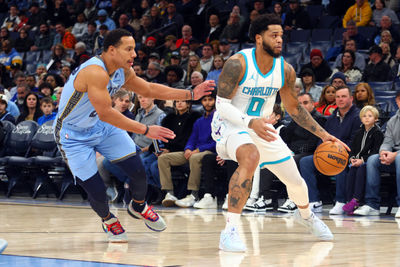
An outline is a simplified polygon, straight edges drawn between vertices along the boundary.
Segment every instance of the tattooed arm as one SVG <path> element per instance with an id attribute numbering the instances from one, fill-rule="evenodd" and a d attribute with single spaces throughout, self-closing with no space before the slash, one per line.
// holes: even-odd
<path id="1" fill-rule="evenodd" d="M 285 108 L 289 114 L 297 124 L 301 126 L 320 138 L 324 141 L 331 141 L 340 143 L 349 150 L 348 146 L 341 141 L 335 137 L 331 135 L 324 129 L 315 121 L 307 110 L 298 102 L 297 97 L 297 93 L 294 87 L 296 77 L 296 73 L 291 65 L 285 62 L 284 70 L 285 76 L 285 81 L 283 86 L 280 91 L 280 95 Z"/>

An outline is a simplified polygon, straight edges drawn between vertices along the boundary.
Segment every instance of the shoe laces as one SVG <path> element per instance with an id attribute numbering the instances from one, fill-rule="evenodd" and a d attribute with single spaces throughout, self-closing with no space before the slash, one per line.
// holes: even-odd
<path id="1" fill-rule="evenodd" d="M 107 230 L 108 232 L 112 232 L 114 235 L 118 235 L 123 233 L 125 232 L 122 226 L 119 221 L 118 219 L 117 221 L 111 224 L 109 224 L 105 223 L 106 227 L 107 225 Z"/>
<path id="2" fill-rule="evenodd" d="M 153 206 L 149 206 L 146 211 L 146 212 L 141 214 L 144 219 L 149 220 L 154 222 L 158 220 L 159 217 L 157 213 L 153 210 Z"/>

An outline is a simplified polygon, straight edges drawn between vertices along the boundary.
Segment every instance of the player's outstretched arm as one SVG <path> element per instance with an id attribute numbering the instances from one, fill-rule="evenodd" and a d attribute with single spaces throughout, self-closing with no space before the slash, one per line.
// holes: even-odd
<path id="1" fill-rule="evenodd" d="M 148 127 L 145 125 L 128 118 L 112 107 L 112 102 L 107 87 L 109 80 L 108 74 L 101 68 L 97 66 L 91 66 L 82 70 L 78 75 L 76 82 L 77 88 L 79 88 L 83 91 L 87 91 L 89 99 L 96 111 L 99 119 L 124 130 L 140 134 L 145 134 L 150 138 L 159 139 L 168 143 L 168 139 L 173 139 L 176 135 L 170 130 L 161 126 L 153 125 Z"/>
<path id="2" fill-rule="evenodd" d="M 211 94 L 215 87 L 215 83 L 213 80 L 209 80 L 202 83 L 195 87 L 192 94 L 191 90 L 181 89 L 176 89 L 163 85 L 155 83 L 150 83 L 139 77 L 137 77 L 132 68 L 126 74 L 126 81 L 124 87 L 129 89 L 140 95 L 147 97 L 163 100 L 199 100 L 202 96 Z"/>
<path id="3" fill-rule="evenodd" d="M 289 114 L 296 123 L 309 131 L 320 138 L 324 141 L 329 141 L 338 142 L 342 144 L 347 150 L 350 150 L 348 146 L 344 143 L 335 137 L 331 135 L 316 122 L 308 111 L 301 105 L 299 103 L 297 99 L 297 93 L 294 87 L 295 82 L 296 78 L 296 74 L 292 66 L 285 62 L 284 71 L 285 69 L 285 81 L 284 85 L 280 91 L 281 98 L 285 108 Z"/>

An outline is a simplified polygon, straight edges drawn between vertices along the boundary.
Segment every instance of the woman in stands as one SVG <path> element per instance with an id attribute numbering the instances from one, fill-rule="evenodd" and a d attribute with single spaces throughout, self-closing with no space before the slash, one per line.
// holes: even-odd
<path id="1" fill-rule="evenodd" d="M 382 16 L 389 16 L 391 19 L 393 24 L 397 25 L 399 24 L 399 20 L 395 12 L 389 8 L 386 8 L 385 1 L 383 0 L 375 0 L 374 7 L 375 5 L 375 8 L 372 15 L 372 19 L 369 24 L 372 26 L 380 27 L 380 23 Z"/>
<path id="2" fill-rule="evenodd" d="M 200 60 L 198 56 L 197 55 L 193 55 L 189 57 L 189 61 L 185 79 L 184 83 L 186 86 L 191 85 L 191 77 L 193 72 L 196 71 L 201 72 L 202 76 L 203 74 L 203 78 L 207 78 L 207 72 L 202 69 L 200 64 Z"/>
<path id="3" fill-rule="evenodd" d="M 341 72 L 345 74 L 347 83 L 348 82 L 357 82 L 361 81 L 362 77 L 362 73 L 361 72 L 358 68 L 354 66 L 355 60 L 355 54 L 353 51 L 349 50 L 345 50 L 343 54 L 342 53 L 341 65 L 333 70 L 331 77 L 337 72 Z"/>
<path id="4" fill-rule="evenodd" d="M 336 90 L 334 86 L 330 85 L 326 85 L 323 89 L 319 100 L 316 104 L 316 110 L 320 113 L 325 116 L 330 116 L 332 113 L 337 107 L 336 103 L 335 102 L 335 94 Z"/>
<path id="5" fill-rule="evenodd" d="M 320 98 L 322 90 L 322 87 L 315 84 L 315 76 L 313 70 L 309 68 L 306 68 L 301 71 L 300 75 L 303 87 L 303 89 L 301 92 L 309 93 L 312 97 L 314 102 Z"/>
<path id="6" fill-rule="evenodd" d="M 396 63 L 396 62 L 391 53 L 390 48 L 390 44 L 383 42 L 382 41 L 379 45 L 382 49 L 382 53 L 383 57 L 382 60 L 386 63 L 392 68 Z"/>
<path id="7" fill-rule="evenodd" d="M 216 55 L 213 60 L 213 64 L 211 68 L 211 71 L 208 73 L 206 81 L 207 80 L 214 80 L 216 85 L 217 83 L 218 85 L 218 79 L 224 65 L 224 60 L 222 56 L 218 55 Z"/>
<path id="8" fill-rule="evenodd" d="M 368 105 L 373 106 L 375 105 L 375 100 L 374 93 L 372 89 L 368 83 L 367 83 L 362 82 L 357 84 L 354 90 L 353 97 L 353 101 L 356 106 L 361 110 L 364 106 Z"/>
<path id="9" fill-rule="evenodd" d="M 34 44 L 34 42 L 28 35 L 28 33 L 26 29 L 24 28 L 22 28 L 19 33 L 19 37 L 15 40 L 14 44 L 14 48 L 20 53 L 30 51 L 31 46 L 35 45 Z"/>
<path id="10" fill-rule="evenodd" d="M 49 61 L 53 63 L 51 65 L 47 67 L 49 73 L 50 72 L 55 73 L 59 73 L 61 70 L 62 65 L 69 64 L 70 64 L 71 60 L 72 59 L 68 56 L 64 47 L 62 44 L 57 44 L 54 49 L 52 56 L 52 60 L 51 61 Z"/>
<path id="11" fill-rule="evenodd" d="M 16 124 L 17 124 L 22 121 L 29 120 L 33 120 L 37 122 L 38 118 L 43 115 L 42 110 L 41 112 L 39 98 L 35 93 L 30 93 L 25 97 L 24 102 L 22 108 L 21 113 L 16 122 Z"/>
<path id="12" fill-rule="evenodd" d="M 394 55 L 396 54 L 397 46 L 396 42 L 393 39 L 391 34 L 389 30 L 386 30 L 382 31 L 378 42 L 377 43 L 378 45 L 381 41 L 382 42 L 388 43 L 390 47 L 390 51 L 392 55 Z"/>

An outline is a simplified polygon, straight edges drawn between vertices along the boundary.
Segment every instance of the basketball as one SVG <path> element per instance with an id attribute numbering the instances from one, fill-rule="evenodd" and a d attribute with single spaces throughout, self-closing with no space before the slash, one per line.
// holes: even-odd
<path id="1" fill-rule="evenodd" d="M 348 163 L 348 154 L 345 148 L 341 144 L 336 142 L 326 141 L 318 146 L 314 154 L 313 160 L 316 167 L 318 171 L 325 175 L 329 176 L 333 176 L 338 174 L 342 172 L 346 167 Z"/>

